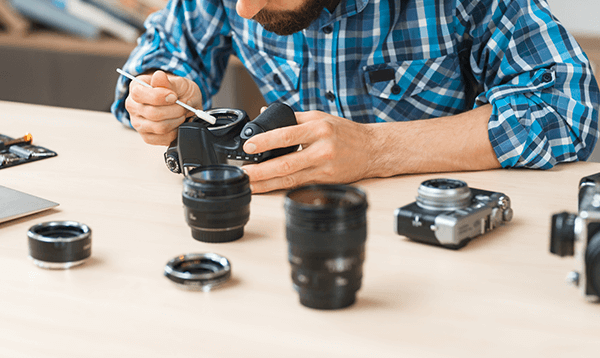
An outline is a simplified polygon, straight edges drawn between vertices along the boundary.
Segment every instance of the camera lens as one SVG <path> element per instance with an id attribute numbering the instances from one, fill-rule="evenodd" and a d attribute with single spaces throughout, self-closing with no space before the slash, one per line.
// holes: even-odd
<path id="1" fill-rule="evenodd" d="M 550 252 L 561 257 L 570 256 L 574 256 L 575 228 L 576 215 L 565 212 L 552 215 L 551 231 Z"/>
<path id="2" fill-rule="evenodd" d="M 352 305 L 355 301 L 356 293 L 361 286 L 362 276 L 362 267 L 365 255 L 367 198 L 364 192 L 351 186 L 339 185 L 310 185 L 287 192 L 284 205 L 286 214 L 286 234 L 294 288 L 299 294 L 301 304 L 307 307 L 321 309 L 338 309 Z"/>
<path id="3" fill-rule="evenodd" d="M 84 263 L 91 255 L 91 229 L 86 225 L 72 221 L 55 221 L 38 224 L 30 228 L 27 234 L 29 246 L 29 256 L 37 266 L 48 269 L 67 269 Z"/>
<path id="4" fill-rule="evenodd" d="M 245 224 L 249 221 L 251 194 L 248 176 L 238 167 L 227 165 L 213 165 L 192 169 L 184 179 L 182 196 L 186 220 L 192 231 L 193 238 L 203 242 L 227 242 L 237 240 L 243 236 Z"/>
<path id="5" fill-rule="evenodd" d="M 441 178 L 428 180 L 423 182 L 418 189 L 418 195 L 416 201 L 417 204 L 424 209 L 437 211 L 456 210 L 467 207 L 471 202 L 471 192 L 467 184 L 463 181 L 452 179 Z"/>
<path id="6" fill-rule="evenodd" d="M 600 232 L 594 235 L 590 240 L 587 246 L 585 258 L 586 268 L 586 273 L 588 280 L 594 291 L 594 295 L 600 296 Z"/>
<path id="7" fill-rule="evenodd" d="M 175 283 L 186 289 L 208 291 L 213 288 L 226 282 L 231 276 L 231 266 L 228 260 L 224 257 L 214 253 L 204 253 L 200 254 L 188 254 L 179 256 L 169 261 L 165 267 L 164 275 Z"/>

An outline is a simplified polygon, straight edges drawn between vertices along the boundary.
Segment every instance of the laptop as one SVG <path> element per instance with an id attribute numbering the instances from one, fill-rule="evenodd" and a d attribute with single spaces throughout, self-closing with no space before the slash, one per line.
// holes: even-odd
<path id="1" fill-rule="evenodd" d="M 37 213 L 57 206 L 60 204 L 44 199 L 25 193 L 2 186 L 0 186 L 0 223 Z"/>

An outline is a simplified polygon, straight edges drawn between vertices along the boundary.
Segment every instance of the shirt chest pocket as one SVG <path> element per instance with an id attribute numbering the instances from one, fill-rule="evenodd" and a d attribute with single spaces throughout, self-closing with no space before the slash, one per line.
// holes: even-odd
<path id="1" fill-rule="evenodd" d="M 464 107 L 464 89 L 458 56 L 453 54 L 442 57 L 369 66 L 364 66 L 364 80 L 369 94 L 372 98 L 374 114 L 380 121 L 392 121 L 422 119 L 456 113 Z"/>
<path id="2" fill-rule="evenodd" d="M 289 102 L 290 97 L 298 91 L 301 69 L 301 65 L 297 63 L 278 56 L 274 56 L 253 48 L 245 47 L 240 57 L 246 68 L 257 84 L 261 92 L 265 97 L 269 103 L 277 101 Z"/>

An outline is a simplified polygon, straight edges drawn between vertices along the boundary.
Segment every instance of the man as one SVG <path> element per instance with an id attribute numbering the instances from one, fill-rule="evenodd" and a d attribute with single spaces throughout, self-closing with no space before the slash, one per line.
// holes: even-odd
<path id="1" fill-rule="evenodd" d="M 347 183 L 370 177 L 385 177 L 406 173 L 481 170 L 504 167 L 550 168 L 558 163 L 588 159 L 596 143 L 600 94 L 588 60 L 576 42 L 551 13 L 546 0 L 174 0 L 165 9 L 149 17 L 146 23 L 147 31 L 123 68 L 156 88 L 148 89 L 120 77 L 113 112 L 121 122 L 134 127 L 149 144 L 168 145 L 176 136 L 177 128 L 189 113 L 173 103 L 177 99 L 199 108 L 210 108 L 212 96 L 217 92 L 230 54 L 237 55 L 256 81 L 267 102 L 283 102 L 295 109 L 299 125 L 278 129 L 251 138 L 243 149 L 250 154 L 300 143 L 300 151 L 254 165 L 244 165 L 255 193 L 319 182 Z"/>

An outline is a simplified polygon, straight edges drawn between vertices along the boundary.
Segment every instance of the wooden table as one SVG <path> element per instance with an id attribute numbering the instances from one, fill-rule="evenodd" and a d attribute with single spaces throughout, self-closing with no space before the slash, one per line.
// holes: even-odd
<path id="1" fill-rule="evenodd" d="M 184 219 L 181 199 L 182 177 L 168 172 L 163 161 L 164 148 L 146 145 L 134 131 L 122 127 L 110 114 L 95 112 L 0 102 L 0 133 L 15 137 L 31 132 L 35 143 L 57 151 L 58 157 L 0 170 L 0 184 L 60 203 L 58 209 L 0 224 L 0 357 L 463 357 L 595 357 L 600 349 L 600 305 L 586 302 L 577 289 L 564 284 L 566 273 L 578 267 L 574 258 L 561 259 L 549 253 L 550 216 L 562 210 L 576 211 L 579 178 L 600 172 L 600 164 L 580 163 L 561 165 L 550 171 L 524 170 L 499 170 L 480 172 L 401 176 L 355 183 L 368 194 L 368 233 L 363 283 L 355 305 L 338 311 L 321 311 L 302 307 L 292 287 L 285 234 L 283 192 L 252 196 L 250 220 L 242 240 L 224 244 L 208 244 L 193 240 Z M 503 192 L 511 198 L 515 217 L 510 223 L 480 237 L 458 252 L 416 243 L 393 233 L 393 210 L 415 200 L 418 185 L 427 178 L 447 177 L 465 180 L 471 187 Z M 84 265 L 68 270 L 44 270 L 29 261 L 26 231 L 36 223 L 56 220 L 74 220 L 87 224 L 93 231 L 92 257 Z M 215 251 L 231 260 L 233 276 L 230 284 L 210 292 L 182 291 L 162 275 L 166 262 L 178 254 Z"/>

